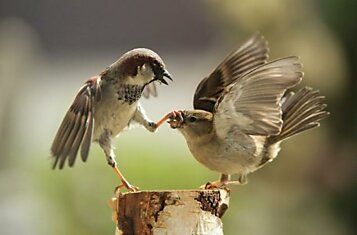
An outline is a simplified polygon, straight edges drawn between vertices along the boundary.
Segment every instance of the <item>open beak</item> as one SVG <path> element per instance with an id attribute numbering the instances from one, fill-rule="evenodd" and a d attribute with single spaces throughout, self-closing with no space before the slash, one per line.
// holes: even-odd
<path id="1" fill-rule="evenodd" d="M 166 77 L 172 81 L 173 81 L 173 80 L 170 74 L 167 70 L 164 70 L 162 74 L 160 75 L 162 76 L 157 76 L 157 80 L 158 80 L 166 85 L 168 85 L 167 81 L 163 78 Z"/>

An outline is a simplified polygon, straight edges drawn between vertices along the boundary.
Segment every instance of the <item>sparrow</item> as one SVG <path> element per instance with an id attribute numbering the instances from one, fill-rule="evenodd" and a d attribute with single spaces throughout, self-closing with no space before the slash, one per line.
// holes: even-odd
<path id="1" fill-rule="evenodd" d="M 166 69 L 163 61 L 160 56 L 151 50 L 144 48 L 138 48 L 125 53 L 115 62 L 98 75 L 91 78 L 80 88 L 72 104 L 66 114 L 53 141 L 51 149 L 51 153 L 54 159 L 53 169 L 57 168 L 62 169 L 67 162 L 70 167 L 74 165 L 77 155 L 80 155 L 83 162 L 87 160 L 92 142 L 96 142 L 103 149 L 107 162 L 115 171 L 122 183 L 119 187 L 124 187 L 130 191 L 137 191 L 136 187 L 130 184 L 119 170 L 116 163 L 114 149 L 112 142 L 114 138 L 120 134 L 130 124 L 137 123 L 145 127 L 148 131 L 153 132 L 164 122 L 163 120 L 156 123 L 149 120 L 139 102 L 141 97 L 157 96 L 155 81 L 168 85 L 165 77 L 171 80 L 173 79 Z"/>
<path id="2" fill-rule="evenodd" d="M 291 56 L 268 62 L 268 47 L 264 37 L 259 34 L 255 34 L 240 47 L 227 56 L 221 64 L 207 77 L 200 82 L 195 92 L 193 102 L 194 110 L 187 110 L 175 111 L 168 115 L 171 128 L 179 130 L 186 140 L 189 149 L 196 160 L 211 170 L 221 174 L 219 180 L 205 184 L 205 188 L 225 187 L 229 184 L 247 184 L 247 174 L 255 171 L 273 160 L 278 154 L 281 142 L 297 134 L 320 125 L 319 121 L 330 114 L 325 110 L 324 97 L 319 92 L 307 86 L 295 92 L 286 93 L 287 89 L 294 87 L 300 82 L 303 76 L 302 67 L 298 57 Z M 231 180 L 231 175 L 237 176 L 237 180 Z"/>

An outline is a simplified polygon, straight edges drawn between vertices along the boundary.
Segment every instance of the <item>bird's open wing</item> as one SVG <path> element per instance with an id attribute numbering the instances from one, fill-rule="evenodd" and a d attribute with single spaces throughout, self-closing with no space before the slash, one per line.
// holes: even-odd
<path id="1" fill-rule="evenodd" d="M 225 60 L 207 77 L 201 81 L 196 89 L 194 97 L 194 108 L 212 112 L 215 104 L 217 100 L 222 93 L 225 87 L 235 82 L 244 74 L 260 65 L 265 64 L 268 57 L 268 50 L 267 43 L 264 38 L 264 37 L 257 33 L 235 51 L 227 56 Z"/>
<path id="2" fill-rule="evenodd" d="M 75 98 L 75 99 L 67 112 L 61 124 L 53 142 L 51 149 L 52 156 L 55 158 L 53 169 L 57 166 L 62 169 L 67 158 L 69 166 L 73 166 L 80 147 L 81 147 L 80 155 L 83 161 L 86 161 L 88 156 L 92 138 L 94 123 L 94 102 L 98 102 L 101 98 L 101 91 L 99 82 L 101 78 L 95 77 L 86 82 L 81 88 Z"/>
<path id="3" fill-rule="evenodd" d="M 265 136 L 278 134 L 280 132 L 282 125 L 281 99 L 286 89 L 294 86 L 300 82 L 303 75 L 301 70 L 302 66 L 299 62 L 297 57 L 287 57 L 264 64 L 246 74 L 240 79 L 229 87 L 226 90 L 220 97 L 216 104 L 214 112 L 214 122 L 216 131 L 219 136 L 223 137 L 234 128 L 248 135 L 261 135 Z"/>

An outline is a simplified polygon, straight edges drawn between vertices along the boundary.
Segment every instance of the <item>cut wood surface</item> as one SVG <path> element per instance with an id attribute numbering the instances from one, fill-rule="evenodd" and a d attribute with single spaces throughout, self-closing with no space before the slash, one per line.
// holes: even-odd
<path id="1" fill-rule="evenodd" d="M 116 234 L 128 235 L 137 234 L 152 234 L 156 235 L 167 234 L 172 235 L 199 234 L 210 234 L 214 235 L 223 234 L 223 225 L 221 219 L 222 216 L 227 209 L 229 204 L 229 193 L 223 189 L 218 190 L 189 190 L 167 191 L 141 191 L 133 193 L 121 193 L 113 200 L 115 212 L 114 220 L 116 221 L 117 227 Z"/>

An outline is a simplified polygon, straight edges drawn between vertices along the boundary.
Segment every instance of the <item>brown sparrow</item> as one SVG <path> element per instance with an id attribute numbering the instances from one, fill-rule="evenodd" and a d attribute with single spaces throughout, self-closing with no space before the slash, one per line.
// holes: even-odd
<path id="1" fill-rule="evenodd" d="M 54 159 L 53 168 L 62 169 L 67 161 L 69 166 L 73 166 L 80 148 L 80 155 L 82 160 L 86 161 L 88 157 L 90 148 L 92 142 L 98 142 L 100 146 L 104 151 L 108 163 L 114 170 L 119 177 L 124 187 L 131 191 L 135 191 L 136 187 L 131 186 L 118 169 L 112 144 L 112 139 L 116 136 L 131 123 L 136 123 L 140 124 L 153 133 L 163 122 L 163 120 L 156 123 L 150 121 L 146 116 L 142 107 L 139 102 L 142 95 L 146 97 L 151 95 L 156 97 L 156 89 L 154 81 L 158 81 L 167 85 L 164 76 L 172 80 L 171 76 L 165 68 L 163 60 L 154 52 L 148 49 L 142 48 L 138 48 L 130 51 L 121 56 L 118 60 L 108 67 L 100 74 L 91 78 L 81 87 L 72 104 L 66 114 L 61 124 L 51 147 L 51 152 Z"/>
<path id="2" fill-rule="evenodd" d="M 194 96 L 194 110 L 175 111 L 168 115 L 171 128 L 176 128 L 182 133 L 192 154 L 201 164 L 214 171 L 221 173 L 220 180 L 206 184 L 206 188 L 224 186 L 228 184 L 243 184 L 247 182 L 247 174 L 255 171 L 274 159 L 280 150 L 280 143 L 284 140 L 303 131 L 319 126 L 319 121 L 329 115 L 325 110 L 324 97 L 319 95 L 319 92 L 307 87 L 301 89 L 295 93 L 291 92 L 284 97 L 283 96 L 287 89 L 296 86 L 301 80 L 303 75 L 302 66 L 299 62 L 298 58 L 293 56 L 275 60 L 267 63 L 267 44 L 262 36 L 256 34 L 238 49 L 232 53 L 206 78 L 199 83 Z M 229 180 L 231 175 L 237 175 L 239 180 L 233 181 Z"/>

